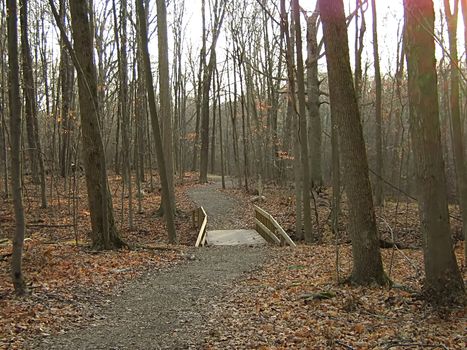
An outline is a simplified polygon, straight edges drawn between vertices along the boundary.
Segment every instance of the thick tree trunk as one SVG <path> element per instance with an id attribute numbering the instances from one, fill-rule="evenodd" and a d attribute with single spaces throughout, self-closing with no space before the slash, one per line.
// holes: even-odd
<path id="1" fill-rule="evenodd" d="M 22 295 L 26 293 L 27 289 L 22 270 L 22 261 L 23 245 L 25 233 L 25 222 L 23 202 L 22 197 L 20 144 L 21 136 L 21 109 L 19 81 L 19 70 L 17 20 L 17 7 L 16 0 L 7 0 L 8 49 L 9 73 L 9 107 L 10 117 L 11 149 L 11 185 L 13 198 L 15 221 L 15 233 L 13 239 L 13 245 L 11 261 L 11 271 L 14 288 L 17 295 Z"/>
<path id="2" fill-rule="evenodd" d="M 452 137 L 452 147 L 454 156 L 454 160 L 456 172 L 457 188 L 460 210 L 462 215 L 464 239 L 464 256 L 467 260 L 467 173 L 465 163 L 465 152 L 462 131 L 463 129 L 460 114 L 460 102 L 459 89 L 460 85 L 459 78 L 459 64 L 457 42 L 458 4 L 460 0 L 455 0 L 454 11 L 452 14 L 449 0 L 444 0 L 444 4 L 449 37 L 450 65 L 450 110 Z"/>
<path id="3" fill-rule="evenodd" d="M 410 112 L 410 129 L 417 172 L 418 195 L 421 229 L 424 235 L 424 253 L 425 275 L 424 291 L 427 298 L 436 302 L 451 301 L 465 296 L 463 281 L 454 256 L 449 220 L 448 206 L 446 192 L 446 182 L 441 144 L 440 132 L 436 66 L 435 61 L 435 46 L 432 34 L 434 30 L 434 12 L 432 0 L 404 0 L 407 46 L 408 85 Z"/>
<path id="4" fill-rule="evenodd" d="M 78 73 L 78 84 L 82 134 L 83 156 L 92 230 L 91 237 L 93 247 L 97 249 L 112 249 L 124 246 L 115 226 L 111 194 L 108 186 L 106 164 L 99 122 L 98 109 L 96 68 L 94 64 L 92 47 L 92 35 L 90 28 L 88 5 L 86 1 L 80 0 L 70 0 L 70 7 L 74 48 Z"/>
<path id="5" fill-rule="evenodd" d="M 355 282 L 361 284 L 373 283 L 386 284 L 387 278 L 384 272 L 381 257 L 374 209 L 368 170 L 368 164 L 356 94 L 353 85 L 349 57 L 347 32 L 343 0 L 319 0 L 319 5 L 323 27 L 323 32 L 326 51 L 332 116 L 336 118 L 338 124 L 341 156 L 343 171 L 343 183 L 347 194 L 350 225 L 349 229 L 352 241 L 353 267 L 351 279 Z"/>

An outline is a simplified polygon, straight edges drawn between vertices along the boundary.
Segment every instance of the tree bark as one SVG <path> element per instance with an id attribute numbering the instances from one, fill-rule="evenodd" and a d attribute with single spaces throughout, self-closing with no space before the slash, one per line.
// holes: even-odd
<path id="1" fill-rule="evenodd" d="M 60 37 L 60 69 L 61 91 L 62 98 L 61 101 L 61 111 L 59 120 L 59 124 L 61 127 L 61 132 L 59 135 L 61 143 L 59 142 L 60 151 L 59 159 L 61 176 L 66 177 L 69 171 L 70 165 L 68 161 L 69 157 L 69 150 L 72 126 L 71 115 L 71 106 L 73 93 L 74 73 L 73 66 L 69 54 L 66 49 L 64 33 Z M 60 0 L 59 16 L 61 25 L 65 30 L 66 26 L 66 4 L 65 0 Z"/>
<path id="2" fill-rule="evenodd" d="M 421 224 L 421 229 L 424 235 L 424 258 L 425 272 L 424 291 L 428 300 L 438 302 L 451 301 L 465 296 L 463 281 L 454 256 L 449 220 L 448 206 L 446 192 L 446 181 L 442 153 L 440 132 L 436 66 L 435 59 L 435 46 L 432 34 L 434 30 L 434 12 L 432 0 L 404 0 L 405 21 L 407 45 L 408 89 L 410 112 L 410 130 L 417 173 L 419 212 Z"/>
<path id="3" fill-rule="evenodd" d="M 211 45 L 210 48 L 210 55 L 208 64 L 204 68 L 202 95 L 201 118 L 201 140 L 200 163 L 200 174 L 199 183 L 207 183 L 208 164 L 209 154 L 209 96 L 211 81 L 216 62 L 216 49 L 217 41 L 219 36 L 225 13 L 225 4 L 219 4 L 217 0 L 213 7 L 214 11 L 214 20 L 212 32 L 213 32 Z M 217 8 L 221 5 L 220 9 Z"/>
<path id="4" fill-rule="evenodd" d="M 459 200 L 459 205 L 462 217 L 464 238 L 464 258 L 467 259 L 467 173 L 465 165 L 465 152 L 462 131 L 463 129 L 460 114 L 460 102 L 459 89 L 460 85 L 459 76 L 459 64 L 457 42 L 457 34 L 458 12 L 459 0 L 454 0 L 454 10 L 452 14 L 449 0 L 444 0 L 445 15 L 448 26 L 450 61 L 450 96 L 449 101 L 451 122 L 452 140 L 451 138 L 455 167 L 456 171 L 457 189 Z"/>
<path id="5" fill-rule="evenodd" d="M 123 167 L 123 182 L 128 186 L 128 199 L 129 203 L 128 214 L 128 225 L 131 230 L 133 227 L 133 198 L 130 155 L 130 120 L 129 113 L 128 78 L 127 35 L 127 0 L 121 0 L 120 5 L 120 23 L 121 37 L 118 31 L 117 12 L 115 2 L 115 0 L 112 1 L 113 8 L 115 31 L 115 35 L 118 58 L 119 82 L 119 100 L 120 108 L 119 108 L 122 118 L 122 145 Z"/>
<path id="6" fill-rule="evenodd" d="M 298 115 L 299 124 L 298 137 L 300 144 L 301 165 L 302 173 L 302 185 L 304 237 L 306 242 L 309 243 L 313 241 L 314 237 L 313 237 L 311 216 L 310 193 L 311 189 L 310 184 L 311 177 L 310 176 L 309 162 L 308 141 L 306 113 L 305 88 L 305 82 L 303 62 L 302 45 L 299 4 L 297 0 L 292 0 L 292 9 L 294 18 L 296 51 L 296 61 L 298 97 L 298 106 L 294 106 Z"/>
<path id="7" fill-rule="evenodd" d="M 349 59 L 348 42 L 343 0 L 319 0 L 319 6 L 323 27 L 323 31 L 327 62 L 332 116 L 336 118 L 339 130 L 340 147 L 343 171 L 343 182 L 347 195 L 349 208 L 350 224 L 349 229 L 352 241 L 353 268 L 351 279 L 357 284 L 367 284 L 375 282 L 379 284 L 386 284 L 388 281 L 383 269 L 371 189 L 368 171 L 368 165 L 356 93 L 353 85 Z"/>
<path id="8" fill-rule="evenodd" d="M 8 47 L 9 77 L 10 88 L 9 89 L 9 101 L 11 144 L 11 186 L 13 198 L 15 221 L 15 233 L 13 239 L 13 244 L 11 262 L 11 270 L 14 289 L 17 295 L 24 295 L 27 291 L 26 285 L 22 269 L 22 257 L 25 232 L 25 221 L 22 195 L 20 146 L 21 138 L 21 109 L 19 81 L 19 70 L 17 20 L 17 5 L 16 0 L 7 0 Z"/>
<path id="9" fill-rule="evenodd" d="M 33 63 L 29 41 L 28 32 L 28 4 L 27 0 L 20 0 L 21 44 L 22 60 L 23 82 L 23 86 L 25 101 L 25 113 L 28 125 L 31 123 L 32 131 L 31 139 L 29 133 L 29 126 L 28 129 L 28 135 L 29 145 L 31 148 L 31 141 L 33 146 L 29 153 L 34 156 L 33 169 L 38 172 L 33 174 L 33 179 L 37 178 L 40 185 L 41 193 L 41 208 L 47 208 L 46 186 L 44 164 L 38 126 L 37 103 L 37 96 L 33 73 Z"/>
<path id="10" fill-rule="evenodd" d="M 168 186 L 168 195 L 170 196 L 170 200 L 172 210 L 175 210 L 175 199 L 173 179 L 174 172 L 173 159 L 172 111 L 171 102 L 171 87 L 169 79 L 168 43 L 167 34 L 167 11 L 165 3 L 165 0 L 157 0 L 157 22 L 158 44 L 159 70 L 159 80 L 160 108 L 162 121 L 163 135 L 163 151 L 165 155 L 165 163 Z"/>
<path id="11" fill-rule="evenodd" d="M 111 194 L 108 186 L 106 164 L 99 122 L 97 88 L 97 76 L 93 56 L 92 36 L 89 15 L 89 8 L 87 2 L 82 0 L 70 0 L 70 7 L 74 48 L 75 62 L 78 73 L 78 84 L 82 134 L 83 156 L 92 230 L 91 234 L 92 244 L 95 249 L 111 249 L 120 248 L 125 245 L 119 235 L 115 226 Z"/>
<path id="12" fill-rule="evenodd" d="M 376 166 L 375 173 L 376 171 L 375 186 L 375 205 L 380 207 L 383 203 L 383 183 L 382 179 L 383 173 L 383 157 L 382 134 L 382 87 L 380 65 L 379 50 L 377 28 L 377 21 L 376 0 L 371 0 L 372 13 L 373 29 L 372 33 L 373 35 L 373 51 L 375 74 L 375 112 L 376 128 L 375 132 L 376 144 Z"/>
<path id="13" fill-rule="evenodd" d="M 168 233 L 169 243 L 177 243 L 177 238 L 174 220 L 174 206 L 171 200 L 167 170 L 165 164 L 165 158 L 158 115 L 157 114 L 150 59 L 148 47 L 148 37 L 147 22 L 145 12 L 143 5 L 143 0 L 135 0 L 136 4 L 137 15 L 139 20 L 139 37 L 144 65 L 146 85 L 148 97 L 149 109 L 151 117 L 156 153 L 159 169 L 162 191 L 162 202 L 164 210 L 164 215 L 166 222 Z"/>
<path id="14" fill-rule="evenodd" d="M 364 37 L 366 30 L 365 11 L 363 8 L 363 4 L 362 0 L 356 0 L 355 21 L 355 64 L 354 81 L 357 98 L 358 103 L 360 103 L 362 96 L 362 77 L 363 73 L 362 66 L 362 57 L 364 46 Z M 361 23 L 359 28 L 359 20 L 358 12 L 360 12 L 361 18 Z"/>
<path id="15" fill-rule="evenodd" d="M 322 169 L 321 160 L 322 150 L 321 146 L 322 142 L 322 135 L 319 97 L 320 99 L 318 72 L 319 47 L 317 40 L 317 31 L 318 11 L 315 11 L 307 20 L 307 63 L 307 87 L 308 103 L 307 103 L 310 122 L 309 127 L 310 164 L 312 187 L 317 186 L 321 186 L 323 182 L 322 177 Z"/>
<path id="16" fill-rule="evenodd" d="M 0 137 L 2 141 L 1 144 L 1 157 L 3 161 L 3 180 L 4 194 L 5 198 L 9 198 L 9 183 L 8 185 L 9 177 L 8 154 L 8 135 L 6 119 L 5 115 L 6 113 L 6 99 L 5 95 L 6 89 L 2 88 L 1 91 L 0 96 L 1 100 L 0 105 L 0 115 L 1 133 Z M 4 87 L 6 86 L 6 70 L 5 57 L 3 54 L 0 58 L 0 82 L 2 87 Z M 8 48 L 4 46 L 3 40 L 0 40 L 0 51 L 5 52 Z M 2 25 L 5 23 L 1 20 Z M 2 10 L 2 14 L 4 17 L 4 13 Z"/>

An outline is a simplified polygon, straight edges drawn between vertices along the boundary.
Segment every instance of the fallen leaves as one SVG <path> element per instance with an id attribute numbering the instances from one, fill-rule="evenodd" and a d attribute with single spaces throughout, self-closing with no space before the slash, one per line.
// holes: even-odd
<path id="1" fill-rule="evenodd" d="M 0 321 L 0 348 L 15 349 L 22 349 L 28 340 L 39 337 L 46 337 L 82 325 L 99 317 L 94 311 L 96 305 L 108 303 L 110 295 L 118 293 L 119 288 L 137 278 L 147 271 L 162 269 L 185 260 L 186 246 L 169 247 L 163 219 L 154 215 L 160 204 L 159 194 L 149 191 L 144 195 L 142 203 L 143 211 L 134 215 L 136 229 L 130 230 L 125 222 L 121 222 L 122 204 L 116 192 L 121 181 L 119 176 L 111 176 L 109 181 L 114 194 L 114 208 L 117 224 L 125 241 L 135 248 L 131 250 L 97 252 L 90 249 L 87 234 L 90 229 L 89 213 L 86 207 L 86 201 L 82 198 L 78 201 L 77 216 L 77 227 L 73 226 L 72 213 L 69 201 L 60 195 L 55 196 L 49 200 L 49 208 L 41 210 L 32 185 L 26 192 L 26 216 L 28 221 L 27 238 L 24 245 L 23 266 L 30 294 L 23 298 L 18 298 L 14 295 L 10 275 L 11 241 L 6 237 L 11 237 L 14 227 L 11 202 L 0 205 Z M 181 242 L 191 246 L 196 238 L 196 232 L 191 229 L 190 217 L 187 213 L 194 206 L 186 194 L 186 188 L 195 185 L 189 177 L 177 187 L 176 193 L 179 212 L 176 223 Z M 128 210 L 128 200 L 123 202 L 123 210 Z"/>
<path id="2" fill-rule="evenodd" d="M 463 349 L 467 347 L 467 338 L 465 334 L 466 309 L 456 309 L 440 313 L 424 304 L 417 296 L 423 276 L 423 256 L 420 250 L 383 250 L 386 271 L 390 271 L 396 288 L 363 287 L 336 284 L 335 246 L 325 244 L 293 248 L 271 248 L 271 259 L 265 268 L 248 275 L 229 289 L 221 303 L 213 305 L 208 324 L 211 329 L 205 343 L 205 349 L 342 349 L 396 349 L 406 347 Z M 52 200 L 49 210 L 40 210 L 33 196 L 26 198 L 30 225 L 24 251 L 24 265 L 30 293 L 28 297 L 20 299 L 13 296 L 9 273 L 9 257 L 11 242 L 3 238 L 11 234 L 14 224 L 11 214 L 11 202 L 0 208 L 0 348 L 23 348 L 28 339 L 48 336 L 94 322 L 101 317 L 95 307 L 111 302 L 110 294 L 118 294 L 123 283 L 130 283 L 147 271 L 160 269 L 192 258 L 183 246 L 173 247 L 167 245 L 167 239 L 163 220 L 154 215 L 160 205 L 160 195 L 146 184 L 143 195 L 142 212 L 135 215 L 135 228 L 131 231 L 124 220 L 128 207 L 127 199 L 122 202 L 117 195 L 120 177 L 114 176 L 110 180 L 114 195 L 115 218 L 125 240 L 136 248 L 114 252 L 95 252 L 86 247 L 89 221 L 85 198 L 80 199 L 77 213 L 78 227 L 74 227 L 69 205 L 64 198 Z M 380 229 L 384 237 L 390 238 L 389 226 L 398 240 L 412 246 L 420 246 L 418 217 L 415 204 L 386 203 L 383 213 L 378 213 Z M 195 174 L 187 174 L 183 182 L 177 185 L 176 192 L 178 209 L 177 224 L 180 242 L 193 246 L 197 231 L 191 229 L 189 211 L 194 207 L 185 191 L 196 184 Z M 262 205 L 290 232 L 295 224 L 294 203 L 289 191 L 266 188 L 264 193 L 267 199 Z M 232 219 L 241 222 L 241 227 L 253 226 L 253 206 L 244 192 L 230 189 L 228 193 L 238 198 L 240 217 Z M 319 206 L 319 227 L 328 240 L 332 239 L 329 223 L 329 193 L 323 192 Z M 351 251 L 347 244 L 340 244 L 339 274 L 341 278 L 349 274 L 352 266 Z M 342 242 L 347 239 L 342 225 Z M 451 207 L 451 212 L 455 214 L 457 209 Z M 462 259 L 458 248 L 458 259 Z"/>
<path id="3" fill-rule="evenodd" d="M 324 349 L 329 348 L 384 349 L 393 344 L 392 349 L 397 349 L 396 342 L 405 342 L 445 346 L 450 349 L 464 349 L 467 345 L 465 332 L 466 316 L 465 309 L 455 309 L 443 315 L 423 303 L 417 295 L 400 288 L 394 289 L 337 284 L 334 260 L 334 247 L 327 245 L 314 246 L 300 246 L 295 250 L 288 248 L 274 248 L 274 253 L 266 267 L 241 281 L 225 297 L 224 302 L 216 307 L 212 314 L 218 315 L 222 312 L 223 317 L 217 317 L 218 323 L 216 331 L 206 341 L 206 345 L 213 349 L 231 348 L 244 349 L 254 348 L 275 349 Z M 421 279 L 414 279 L 412 269 L 399 253 L 394 259 L 394 282 L 418 291 L 421 285 Z M 344 244 L 341 248 L 342 274 L 350 272 L 351 262 L 350 247 Z M 417 265 L 422 265 L 423 256 L 420 251 L 410 250 L 405 252 Z M 386 268 L 390 261 L 390 252 L 382 252 Z M 223 340 L 228 333 L 231 340 Z"/>

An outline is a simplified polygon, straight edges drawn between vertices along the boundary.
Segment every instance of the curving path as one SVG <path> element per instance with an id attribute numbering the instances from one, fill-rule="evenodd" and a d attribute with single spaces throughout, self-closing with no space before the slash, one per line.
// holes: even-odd
<path id="1" fill-rule="evenodd" d="M 216 318 L 211 313 L 215 305 L 221 302 L 223 296 L 243 274 L 259 267 L 267 258 L 268 250 L 262 246 L 253 247 L 245 246 L 226 246 L 198 249 L 193 248 L 191 257 L 187 262 L 165 271 L 150 273 L 127 286 L 120 294 L 113 297 L 106 306 L 94 310 L 95 320 L 82 328 L 59 336 L 46 338 L 40 343 L 30 344 L 29 348 L 36 349 L 203 349 L 203 340 L 217 325 Z M 207 185 L 191 190 L 190 194 L 194 200 L 205 206 L 217 228 L 227 226 L 234 217 L 238 203 L 230 197 L 216 191 L 216 185 Z"/>

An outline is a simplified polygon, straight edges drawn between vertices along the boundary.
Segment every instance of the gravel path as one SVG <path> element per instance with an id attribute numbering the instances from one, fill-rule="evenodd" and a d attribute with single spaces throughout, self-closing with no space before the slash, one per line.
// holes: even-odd
<path id="1" fill-rule="evenodd" d="M 208 217 L 208 230 L 238 229 L 243 228 L 239 222 L 242 218 L 238 208 L 242 205 L 237 200 L 217 190 L 221 185 L 217 182 L 191 188 L 188 193 L 192 200 L 204 208 Z"/>
<path id="2" fill-rule="evenodd" d="M 212 313 L 221 302 L 224 294 L 230 290 L 237 279 L 259 267 L 268 255 L 266 247 L 231 246 L 194 249 L 187 257 L 187 262 L 162 272 L 150 273 L 128 285 L 120 294 L 113 297 L 108 304 L 95 310 L 96 320 L 82 329 L 56 337 L 46 338 L 41 344 L 30 347 L 36 349 L 175 349 L 202 349 L 205 337 L 216 330 L 218 316 Z M 190 195 L 194 200 L 203 205 L 218 225 L 227 225 L 235 211 L 236 202 L 215 189 L 216 185 L 208 185 L 191 190 Z"/>

